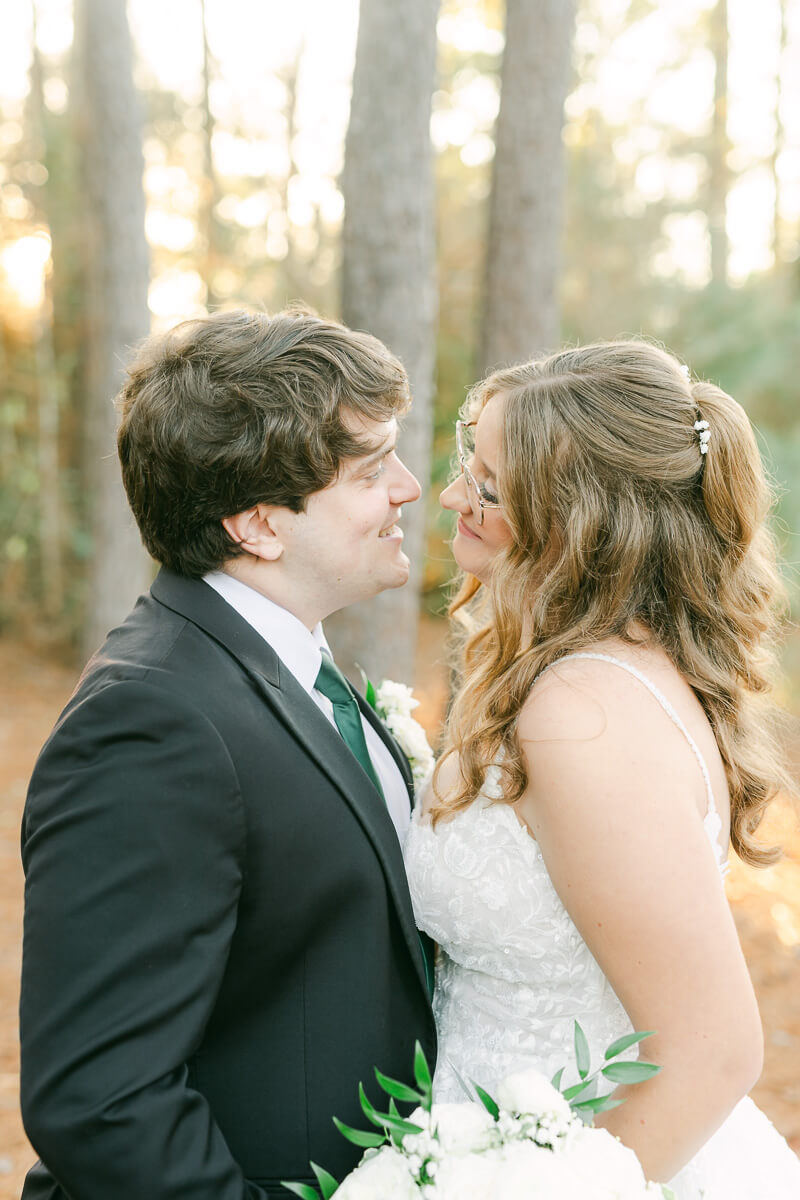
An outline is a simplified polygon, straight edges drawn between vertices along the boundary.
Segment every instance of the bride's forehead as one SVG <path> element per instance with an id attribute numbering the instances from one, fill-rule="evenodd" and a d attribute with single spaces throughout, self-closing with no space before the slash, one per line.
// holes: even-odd
<path id="1" fill-rule="evenodd" d="M 472 432 L 476 442 L 498 441 L 502 427 L 505 397 L 498 393 L 489 398 L 478 413 L 473 418 L 473 425 Z"/>

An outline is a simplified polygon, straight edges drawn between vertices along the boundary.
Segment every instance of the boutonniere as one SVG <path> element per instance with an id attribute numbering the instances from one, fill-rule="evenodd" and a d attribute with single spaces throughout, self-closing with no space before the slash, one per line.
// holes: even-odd
<path id="1" fill-rule="evenodd" d="M 418 792 L 433 768 L 435 760 L 424 729 L 411 715 L 420 702 L 413 697 L 412 689 L 406 685 L 386 679 L 376 687 L 365 678 L 365 691 L 367 700 L 387 727 L 407 758 L 411 768 L 415 791 Z"/>

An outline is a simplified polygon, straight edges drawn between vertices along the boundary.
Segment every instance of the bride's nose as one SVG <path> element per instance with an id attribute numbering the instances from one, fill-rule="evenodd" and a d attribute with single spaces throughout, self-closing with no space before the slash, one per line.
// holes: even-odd
<path id="1" fill-rule="evenodd" d="M 455 478 L 440 494 L 439 500 L 442 507 L 447 510 L 465 514 L 472 510 L 467 493 L 464 475 L 462 474 Z"/>

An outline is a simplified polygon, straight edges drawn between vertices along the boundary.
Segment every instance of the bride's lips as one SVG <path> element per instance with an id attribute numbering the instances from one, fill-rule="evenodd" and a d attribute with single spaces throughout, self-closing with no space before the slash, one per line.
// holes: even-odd
<path id="1" fill-rule="evenodd" d="M 457 530 L 462 536 L 476 540 L 481 540 L 480 536 L 474 532 L 464 523 L 460 515 L 457 522 Z"/>

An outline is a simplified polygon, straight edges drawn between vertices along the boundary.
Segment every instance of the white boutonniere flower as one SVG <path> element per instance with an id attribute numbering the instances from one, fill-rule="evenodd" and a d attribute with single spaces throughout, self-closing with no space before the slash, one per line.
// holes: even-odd
<path id="1" fill-rule="evenodd" d="M 366 681 L 366 697 L 405 754 L 411 767 L 415 791 L 419 792 L 434 766 L 434 757 L 424 729 L 411 715 L 420 702 L 413 697 L 413 690 L 406 685 L 390 680 L 384 680 L 376 687 Z"/>

